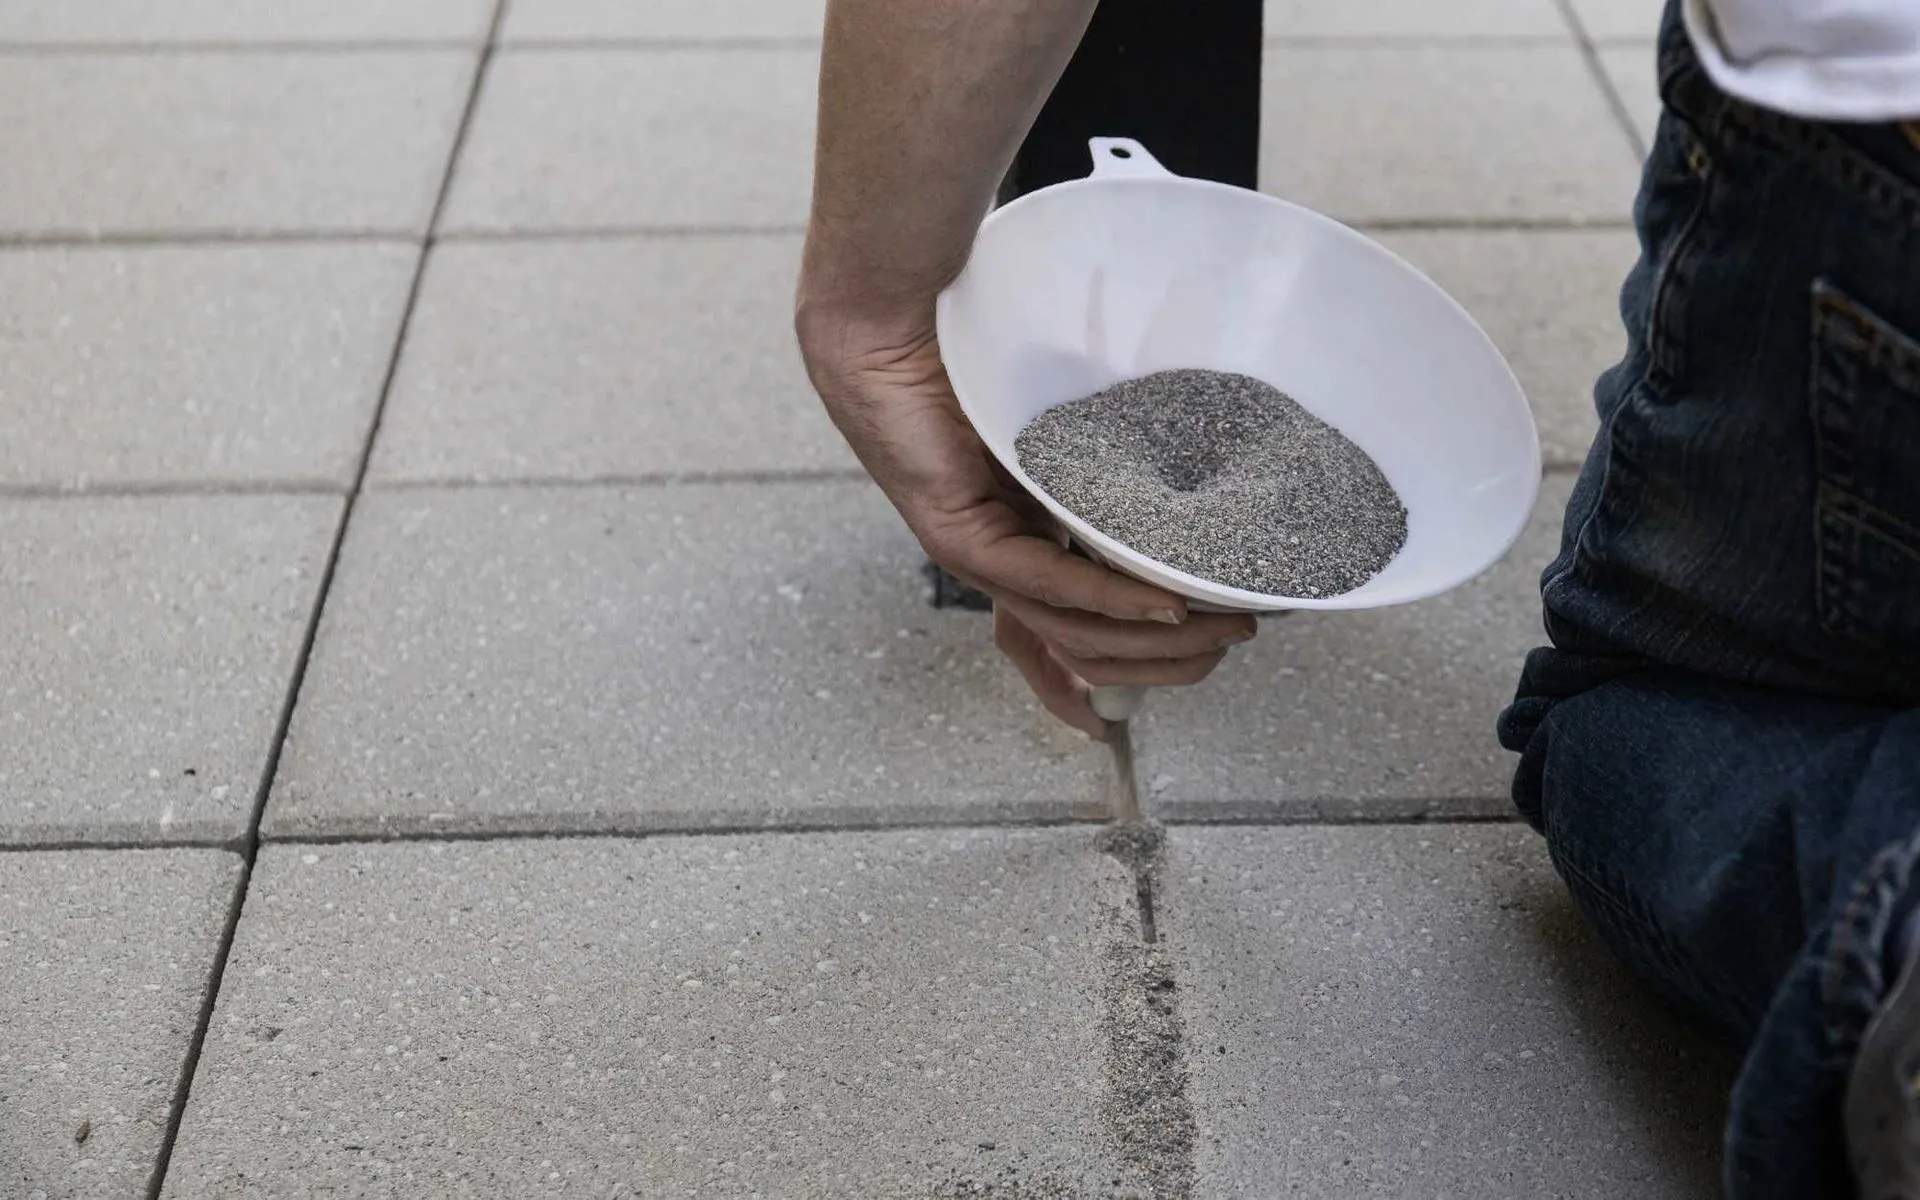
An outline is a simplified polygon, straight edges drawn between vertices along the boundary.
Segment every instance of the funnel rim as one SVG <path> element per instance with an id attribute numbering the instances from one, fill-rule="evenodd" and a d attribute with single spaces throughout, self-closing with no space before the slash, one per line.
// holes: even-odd
<path id="1" fill-rule="evenodd" d="M 1534 515 L 1543 476 L 1543 459 L 1537 420 L 1509 361 L 1475 318 L 1454 297 L 1421 270 L 1363 232 L 1333 218 L 1280 197 L 1214 181 L 1171 174 L 1090 176 L 1057 184 L 1032 192 L 996 209 L 982 221 L 976 240 L 1028 209 L 1092 188 L 1171 188 L 1187 193 L 1224 192 L 1250 198 L 1260 207 L 1283 210 L 1327 230 L 1340 241 L 1391 261 L 1397 268 L 1419 279 L 1434 294 L 1440 297 L 1499 366 L 1528 432 L 1526 460 L 1488 480 L 1508 480 L 1518 474 L 1524 481 L 1524 503 L 1515 505 L 1504 529 L 1485 543 L 1486 552 L 1462 560 L 1459 569 L 1438 574 L 1422 584 L 1397 588 L 1375 596 L 1365 595 L 1369 583 L 1335 597 L 1294 597 L 1250 591 L 1208 580 L 1141 552 L 1105 534 L 1057 500 L 1026 473 L 1015 454 L 1002 459 L 983 437 L 988 452 L 1071 533 L 1121 568 L 1140 563 L 1167 577 L 1167 583 L 1142 580 L 1198 602 L 1244 612 L 1315 611 L 1357 611 L 1413 603 L 1446 593 L 1481 576 L 1503 560 L 1523 536 Z M 954 292 L 970 275 L 971 261 L 936 299 L 936 334 L 941 340 L 943 364 L 955 396 L 970 424 L 977 422 L 967 367 L 945 355 Z"/>

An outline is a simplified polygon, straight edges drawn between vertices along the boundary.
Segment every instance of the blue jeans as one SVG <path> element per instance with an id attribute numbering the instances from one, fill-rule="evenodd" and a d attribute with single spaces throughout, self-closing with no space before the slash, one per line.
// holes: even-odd
<path id="1" fill-rule="evenodd" d="M 1533 652 L 1499 733 L 1521 757 L 1513 792 L 1579 904 L 1612 946 L 1671 1001 L 1730 1035 L 1745 1052 L 1726 1131 L 1726 1190 L 1735 1199 L 1849 1196 L 1840 1102 L 1859 1035 L 1888 986 L 1889 933 L 1920 899 L 1920 341 L 1920 275 L 1920 146 L 1903 127 L 1817 124 L 1754 108 L 1717 91 L 1698 66 L 1671 4 L 1659 47 L 1663 114 L 1634 212 L 1643 251 L 1620 297 L 1630 349 L 1595 389 L 1601 428 L 1572 495 L 1560 555 L 1542 578 L 1550 647 Z"/>

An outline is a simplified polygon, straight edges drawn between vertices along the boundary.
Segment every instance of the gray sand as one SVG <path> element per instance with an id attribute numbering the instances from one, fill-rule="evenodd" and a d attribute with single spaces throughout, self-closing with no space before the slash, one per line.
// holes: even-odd
<path id="1" fill-rule="evenodd" d="M 1406 542 L 1406 509 L 1366 452 L 1279 391 L 1248 376 L 1201 370 L 1172 370 L 1143 377 L 1046 411 L 1019 433 L 1016 446 L 1021 467 L 1056 500 L 1096 528 L 1140 553 L 1204 579 L 1258 593 L 1307 598 L 1331 597 L 1353 590 L 1379 572 Z"/>

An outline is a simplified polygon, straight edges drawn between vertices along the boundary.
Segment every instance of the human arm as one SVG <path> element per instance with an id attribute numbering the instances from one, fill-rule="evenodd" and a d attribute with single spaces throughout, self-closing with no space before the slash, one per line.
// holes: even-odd
<path id="1" fill-rule="evenodd" d="M 941 363 L 934 325 L 934 298 L 962 269 L 996 186 L 1087 25 L 1095 0 L 830 0 L 824 41 L 813 204 L 795 320 L 811 378 L 838 427 L 935 561 L 996 600 L 996 638 L 1051 712 L 1099 738 L 1106 727 L 1087 704 L 1086 684 L 1180 684 L 1204 678 L 1230 644 L 1253 635 L 1251 618 L 1189 613 L 1182 599 L 1073 555 L 1057 541 L 1043 511 L 1003 477 L 958 408 Z"/>

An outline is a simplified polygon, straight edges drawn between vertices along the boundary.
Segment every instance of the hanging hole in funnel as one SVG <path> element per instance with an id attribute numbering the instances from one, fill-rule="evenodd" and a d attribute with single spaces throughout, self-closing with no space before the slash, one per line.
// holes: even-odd
<path id="1" fill-rule="evenodd" d="M 1113 157 L 1121 159 L 1130 159 L 1133 155 L 1131 150 L 1121 146 L 1111 147 L 1109 152 Z"/>

